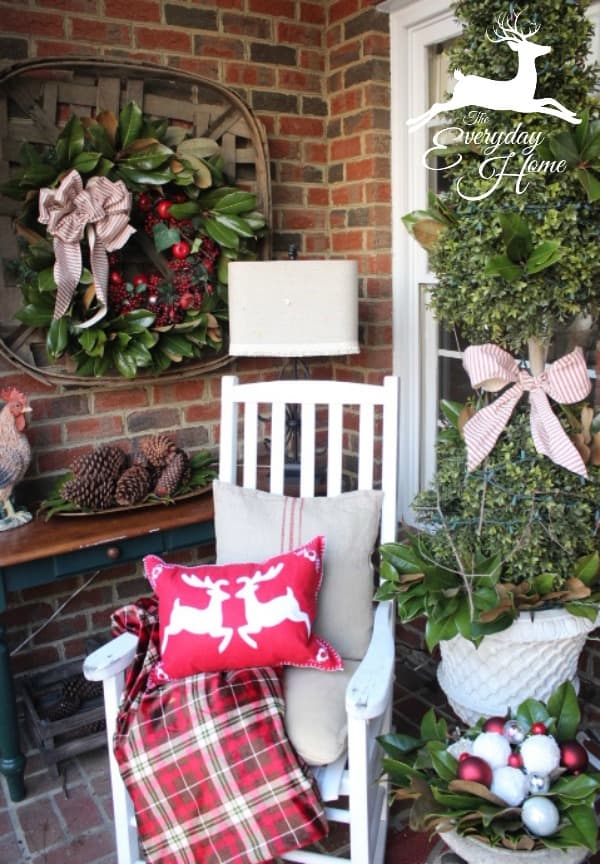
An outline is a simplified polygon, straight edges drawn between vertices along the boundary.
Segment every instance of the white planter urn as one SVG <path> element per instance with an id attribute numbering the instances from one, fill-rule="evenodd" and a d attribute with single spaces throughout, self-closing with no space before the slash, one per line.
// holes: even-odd
<path id="1" fill-rule="evenodd" d="M 565 850 L 560 849 L 546 848 L 530 851 L 513 851 L 499 847 L 492 847 L 475 839 L 458 835 L 455 831 L 439 833 L 440 838 L 446 843 L 449 848 L 462 858 L 468 864 L 580 864 L 585 861 L 589 854 L 589 850 L 584 847 L 571 847 Z"/>
<path id="2" fill-rule="evenodd" d="M 593 623 L 589 619 L 574 616 L 563 609 L 551 609 L 522 614 L 505 630 L 485 637 L 478 647 L 460 635 L 440 643 L 441 659 L 437 672 L 439 683 L 455 713 L 466 723 L 472 725 L 482 716 L 504 716 L 527 698 L 534 698 L 545 701 L 563 681 L 570 680 L 578 693 L 579 683 L 577 675 L 578 661 L 588 635 L 600 621 Z"/>

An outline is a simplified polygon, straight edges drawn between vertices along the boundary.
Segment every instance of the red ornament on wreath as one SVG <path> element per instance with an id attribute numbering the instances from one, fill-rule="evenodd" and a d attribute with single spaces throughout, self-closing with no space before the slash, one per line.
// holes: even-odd
<path id="1" fill-rule="evenodd" d="M 560 745 L 560 764 L 567 769 L 567 772 L 576 775 L 586 770 L 589 762 L 588 754 L 584 746 L 575 740 L 564 741 Z"/>
<path id="2" fill-rule="evenodd" d="M 157 203 L 156 208 L 157 215 L 162 219 L 166 219 L 169 218 L 170 211 L 171 207 L 171 201 L 165 198 L 163 198 Z"/>
<path id="3" fill-rule="evenodd" d="M 486 761 L 476 756 L 470 756 L 458 762 L 457 777 L 462 780 L 481 784 L 489 788 L 492 782 L 493 774 L 491 767 Z"/>
<path id="4" fill-rule="evenodd" d="M 544 723 L 540 722 L 534 722 L 531 727 L 531 733 L 535 735 L 547 735 L 547 729 Z"/>

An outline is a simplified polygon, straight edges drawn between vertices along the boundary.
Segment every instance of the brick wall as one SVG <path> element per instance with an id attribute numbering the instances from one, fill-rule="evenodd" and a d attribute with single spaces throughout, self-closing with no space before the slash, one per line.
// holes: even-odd
<path id="1" fill-rule="evenodd" d="M 320 374 L 376 381 L 391 370 L 391 228 L 389 130 L 389 63 L 388 16 L 375 10 L 375 0 L 211 0 L 190 2 L 97 0 L 0 0 L 0 53 L 8 62 L 28 57 L 81 56 L 129 57 L 191 71 L 236 90 L 264 124 L 269 142 L 273 196 L 272 228 L 274 257 L 285 257 L 290 244 L 297 246 L 299 257 L 347 257 L 359 261 L 361 354 L 329 364 L 315 363 Z M 20 498 L 31 504 L 42 496 L 76 455 L 106 441 L 127 445 L 134 437 L 161 430 L 176 432 L 178 443 L 189 450 L 217 447 L 220 373 L 170 384 L 153 383 L 113 389 L 48 387 L 15 369 L 0 357 L 0 387 L 11 382 L 29 394 L 34 411 L 29 431 L 34 453 L 27 481 L 19 487 Z M 138 570 L 119 568 L 105 572 L 66 606 L 55 621 L 14 658 L 14 670 L 21 671 L 82 655 L 85 633 L 105 628 L 110 610 L 146 590 Z M 11 595 L 10 644 L 14 648 L 84 583 L 83 577 Z M 243 360 L 228 367 L 245 375 L 277 375 L 277 368 L 271 362 Z"/>

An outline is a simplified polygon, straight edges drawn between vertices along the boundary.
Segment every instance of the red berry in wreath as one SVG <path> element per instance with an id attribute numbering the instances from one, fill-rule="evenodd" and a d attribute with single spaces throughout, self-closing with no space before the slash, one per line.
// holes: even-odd
<path id="1" fill-rule="evenodd" d="M 145 212 L 150 210 L 152 207 L 152 197 L 147 193 L 141 193 L 137 199 L 137 205 L 140 210 Z"/>
<path id="2" fill-rule="evenodd" d="M 178 259 L 185 259 L 190 253 L 190 246 L 187 242 L 182 240 L 175 244 L 171 247 L 171 251 L 174 257 Z"/>
<path id="3" fill-rule="evenodd" d="M 156 211 L 158 215 L 161 219 L 168 219 L 171 207 L 171 201 L 167 199 L 163 198 L 157 203 L 156 207 Z"/>
<path id="4" fill-rule="evenodd" d="M 531 727 L 531 733 L 535 735 L 547 735 L 547 729 L 544 723 L 540 722 L 534 722 Z"/>
<path id="5" fill-rule="evenodd" d="M 191 292 L 187 292 L 180 296 L 179 303 L 180 307 L 185 310 L 189 308 L 194 302 L 194 296 Z"/>
<path id="6" fill-rule="evenodd" d="M 120 285 L 123 281 L 123 275 L 120 271 L 114 270 L 110 272 L 110 282 L 115 285 Z"/>
<path id="7" fill-rule="evenodd" d="M 140 285 L 148 283 L 148 277 L 143 274 L 136 274 L 132 279 L 132 284 L 136 287 Z"/>

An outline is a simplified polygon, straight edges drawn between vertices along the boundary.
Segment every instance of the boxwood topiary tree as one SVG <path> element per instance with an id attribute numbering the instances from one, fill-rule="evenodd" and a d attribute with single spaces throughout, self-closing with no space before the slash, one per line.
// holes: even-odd
<path id="1" fill-rule="evenodd" d="M 441 126 L 453 128 L 454 144 L 441 135 L 434 139 L 435 154 L 445 160 L 449 190 L 431 200 L 430 209 L 405 216 L 405 225 L 430 251 L 431 265 L 439 280 L 431 289 L 431 306 L 438 319 L 473 343 L 495 343 L 524 361 L 528 347 L 532 374 L 542 373 L 549 341 L 558 326 L 569 324 L 578 314 L 597 314 L 600 303 L 600 257 L 598 253 L 600 193 L 600 125 L 593 92 L 598 72 L 586 66 L 591 34 L 586 0 L 542 0 L 521 9 L 500 0 L 458 0 L 452 6 L 464 29 L 451 51 L 450 68 L 504 82 L 517 74 L 517 54 L 495 38 L 503 25 L 519 29 L 552 50 L 536 58 L 537 79 L 536 98 L 552 97 L 582 120 L 578 125 L 536 112 L 491 111 L 468 105 Z M 490 398 L 484 395 L 465 408 L 447 402 L 443 407 L 448 421 L 438 440 L 436 477 L 432 489 L 418 496 L 413 506 L 423 532 L 403 543 L 384 546 L 381 597 L 396 597 L 402 620 L 426 616 L 428 647 L 459 633 L 474 640 L 508 626 L 520 610 L 563 604 L 573 613 L 595 619 L 600 599 L 600 415 L 581 405 L 552 407 L 588 466 L 588 482 L 537 452 L 530 433 L 530 407 L 522 400 L 490 453 L 476 469 L 468 473 L 461 427 Z"/>

